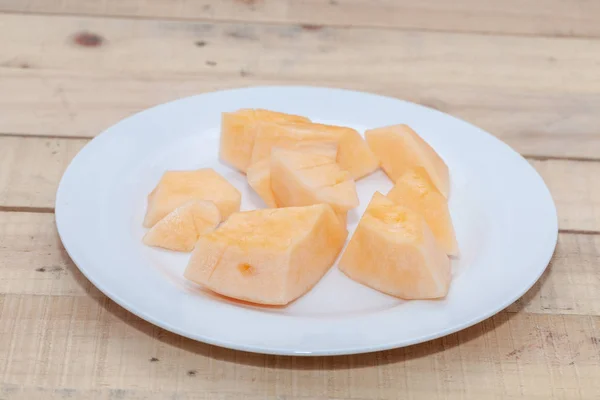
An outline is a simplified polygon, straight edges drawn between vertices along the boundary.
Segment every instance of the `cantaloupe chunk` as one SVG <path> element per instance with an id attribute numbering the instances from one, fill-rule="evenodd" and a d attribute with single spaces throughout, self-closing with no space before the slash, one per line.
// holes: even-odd
<path id="1" fill-rule="evenodd" d="M 278 207 L 276 200 L 271 188 L 270 158 L 267 158 L 251 165 L 247 170 L 247 179 L 250 186 L 252 187 L 265 203 L 269 207 L 274 208 Z M 334 142 L 325 142 L 321 143 L 313 144 L 300 143 L 295 147 L 299 150 L 323 155 L 335 160 L 337 155 L 337 144 Z"/>
<path id="2" fill-rule="evenodd" d="M 338 220 L 331 207 L 323 204 L 313 206 L 267 209 L 235 213 L 216 230 L 207 235 L 200 236 L 184 274 L 186 278 L 225 296 L 255 303 L 273 305 L 284 305 L 303 295 L 317 283 L 334 262 L 342 248 L 347 235 L 347 230 Z"/>
<path id="3" fill-rule="evenodd" d="M 269 208 L 277 208 L 278 206 L 274 195 L 271 188 L 270 159 L 265 159 L 249 166 L 246 172 L 248 183 L 261 198 Z"/>
<path id="4" fill-rule="evenodd" d="M 450 255 L 458 255 L 458 246 L 448 206 L 448 202 L 431 181 L 428 175 L 423 168 L 418 167 L 407 171 L 397 180 L 395 185 L 386 196 L 397 204 L 410 208 L 423 216 L 433 233 L 439 244 L 446 253 Z"/>
<path id="5" fill-rule="evenodd" d="M 322 203 L 330 204 L 336 212 L 343 213 L 357 206 L 359 202 L 356 190 L 356 185 L 349 172 L 342 170 L 338 164 L 328 156 L 295 150 L 285 149 L 274 149 L 271 155 L 271 187 L 277 203 L 282 206 L 304 206 Z"/>
<path id="6" fill-rule="evenodd" d="M 353 280 L 387 294 L 405 299 L 429 299 L 445 297 L 448 292 L 451 278 L 449 258 L 439 246 L 425 220 L 417 213 L 409 209 L 395 204 L 380 193 L 376 192 L 341 258 L 339 265 L 340 270 Z"/>
<path id="7" fill-rule="evenodd" d="M 379 162 L 366 143 L 357 131 L 351 128 L 312 123 L 269 123 L 265 122 L 258 125 L 251 162 L 254 163 L 269 157 L 273 148 L 292 148 L 300 142 L 309 143 L 327 142 L 334 141 L 338 143 L 337 161 L 343 169 L 350 172 L 351 176 L 356 180 L 374 171 L 379 166 Z"/>
<path id="8" fill-rule="evenodd" d="M 450 184 L 449 169 L 441 158 L 430 145 L 426 142 L 414 131 L 406 125 L 395 125 L 366 131 L 365 136 L 369 146 L 381 162 L 381 167 L 394 183 L 406 171 L 415 167 L 422 167 L 429 175 L 432 181 L 444 197 L 448 199 Z"/>
<path id="9" fill-rule="evenodd" d="M 214 230 L 219 224 L 221 220 L 221 216 L 218 208 L 213 202 L 202 200 L 193 200 L 177 208 L 167 215 L 153 226 L 146 234 L 143 239 L 144 244 L 176 251 L 190 252 L 193 248 L 200 235 L 208 233 Z"/>
<path id="10" fill-rule="evenodd" d="M 239 211 L 241 202 L 241 193 L 213 169 L 207 168 L 191 171 L 166 171 L 155 188 L 148 196 L 148 203 L 146 215 L 144 221 L 144 226 L 150 228 L 168 214 L 180 206 L 192 200 L 206 200 L 214 202 L 221 214 L 222 219 L 226 219 L 233 212 Z"/>
<path id="11" fill-rule="evenodd" d="M 261 121 L 274 122 L 282 121 L 299 122 L 309 122 L 310 120 L 304 117 L 266 110 L 258 109 L 243 109 L 236 112 L 222 114 L 222 119 L 220 143 L 220 158 L 224 161 L 245 173 L 250 163 L 256 130 L 257 122 Z"/>

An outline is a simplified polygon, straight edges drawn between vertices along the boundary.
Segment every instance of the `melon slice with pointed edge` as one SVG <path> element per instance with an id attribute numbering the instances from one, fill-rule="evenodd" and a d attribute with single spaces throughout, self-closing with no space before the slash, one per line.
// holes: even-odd
<path id="1" fill-rule="evenodd" d="M 355 180 L 367 175 L 378 168 L 379 162 L 366 143 L 357 131 L 351 128 L 313 123 L 292 122 L 273 123 L 263 122 L 258 125 L 252 156 L 252 163 L 268 158 L 274 148 L 294 148 L 299 142 L 308 143 L 330 142 L 334 141 L 338 143 L 337 161 L 344 170 L 348 171 Z"/>
<path id="2" fill-rule="evenodd" d="M 191 171 L 166 171 L 155 188 L 148 196 L 148 203 L 147 210 L 143 225 L 149 229 L 173 210 L 192 200 L 206 200 L 214 202 L 221 214 L 221 219 L 226 219 L 231 213 L 239 211 L 241 202 L 241 193 L 224 178 L 212 169 L 207 168 Z"/>
<path id="3" fill-rule="evenodd" d="M 273 122 L 309 122 L 310 120 L 304 117 L 272 111 L 259 109 L 243 109 L 236 112 L 222 114 L 220 145 L 219 155 L 222 160 L 245 173 L 250 163 L 258 121 Z"/>
<path id="4" fill-rule="evenodd" d="M 404 299 L 432 299 L 445 297 L 448 292 L 451 279 L 450 260 L 438 244 L 432 232 L 422 216 L 408 208 L 397 205 L 377 191 L 374 195 L 339 262 L 339 269 L 352 279 L 381 292 Z"/>
<path id="5" fill-rule="evenodd" d="M 335 261 L 345 242 L 347 231 L 340 223 L 332 208 L 328 205 L 321 204 L 305 207 L 293 207 L 274 209 L 267 209 L 235 213 L 214 232 L 201 236 L 197 243 L 184 274 L 187 279 L 225 296 L 260 304 L 273 305 L 285 305 L 306 293 L 319 281 Z"/>
<path id="6" fill-rule="evenodd" d="M 200 235 L 209 233 L 215 229 L 219 224 L 221 220 L 221 215 L 216 205 L 212 201 L 194 200 L 177 208 L 168 214 L 151 228 L 146 234 L 143 239 L 144 244 L 150 246 L 159 247 L 175 251 L 188 252 L 192 250 Z"/>
<path id="7" fill-rule="evenodd" d="M 277 203 L 282 206 L 304 206 L 322 203 L 330 204 L 337 213 L 345 213 L 359 204 L 355 183 L 349 172 L 342 170 L 338 164 L 328 156 L 289 149 L 274 149 L 271 156 L 271 187 Z"/>
<path id="8" fill-rule="evenodd" d="M 250 166 L 247 171 L 247 179 L 250 186 L 252 187 L 265 203 L 268 207 L 273 208 L 279 207 L 271 188 L 270 158 L 267 158 L 256 163 Z M 334 142 L 324 142 L 313 144 L 299 143 L 296 147 L 297 150 L 319 154 L 329 157 L 333 160 L 335 160 L 337 153 L 337 144 Z"/>
<path id="9" fill-rule="evenodd" d="M 395 125 L 366 131 L 365 135 L 368 144 L 380 161 L 382 168 L 393 182 L 400 178 L 407 170 L 417 167 L 422 167 L 427 173 L 444 198 L 448 198 L 450 187 L 450 180 L 448 167 L 436 151 L 413 130 L 408 125 Z"/>
<path id="10" fill-rule="evenodd" d="M 448 206 L 448 202 L 431 181 L 428 175 L 423 168 L 417 167 L 406 172 L 397 180 L 395 185 L 386 196 L 397 204 L 410 208 L 423 216 L 440 245 L 448 255 L 458 255 L 458 246 Z"/>

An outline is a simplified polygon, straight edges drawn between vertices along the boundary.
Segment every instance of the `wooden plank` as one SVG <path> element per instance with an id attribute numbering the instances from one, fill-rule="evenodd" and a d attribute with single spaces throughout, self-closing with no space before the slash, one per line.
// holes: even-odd
<path id="1" fill-rule="evenodd" d="M 600 115 L 593 110 L 600 108 L 600 94 L 546 93 L 524 92 L 518 89 L 499 88 L 494 90 L 478 87 L 416 85 L 402 81 L 381 83 L 359 80 L 348 82 L 312 79 L 268 79 L 226 74 L 161 77 L 150 73 L 140 73 L 135 77 L 125 77 L 113 74 L 84 73 L 0 68 L 0 108 L 4 111 L 0 116 L 0 132 L 28 135 L 83 137 L 92 137 L 123 118 L 154 105 L 179 98 L 213 90 L 257 85 L 304 84 L 337 87 L 367 91 L 404 99 L 432 107 L 464 119 L 489 131 L 523 154 L 541 156 L 596 158 L 600 152 L 600 137 L 596 128 L 600 125 Z"/>
<path id="2" fill-rule="evenodd" d="M 384 0 L 380 1 L 350 0 L 206 0 L 199 2 L 184 0 L 117 0 L 93 1 L 35 0 L 25 2 L 21 0 L 0 0 L 0 11 L 60 14 L 83 14 L 103 16 L 117 16 L 215 20 L 256 21 L 301 24 L 352 26 L 371 26 L 391 28 L 470 32 L 557 36 L 600 36 L 600 28 L 597 23 L 600 13 L 600 6 L 594 1 L 577 0 L 566 2 L 558 0 L 545 0 L 542 6 L 537 0 L 508 0 L 501 2 L 470 0 L 450 2 L 443 0 L 412 1 L 408 0 Z"/>
<path id="3" fill-rule="evenodd" d="M 99 298 L 104 297 L 77 269 L 64 249 L 57 233 L 53 214 L 39 213 L 9 212 L 0 212 L 0 270 L 2 271 L 0 279 L 0 293 L 16 293 L 36 295 L 69 296 L 89 296 Z"/>
<path id="4" fill-rule="evenodd" d="M 240 399 L 249 400 L 266 400 L 264 396 L 251 393 L 239 394 L 208 391 L 184 392 L 179 391 L 147 390 L 142 388 L 128 389 L 112 388 L 78 389 L 63 387 L 56 387 L 52 388 L 42 387 L 31 387 L 12 384 L 4 384 L 0 383 L 0 392 L 5 396 L 1 399 L 12 400 L 30 400 L 34 399 L 53 400 L 79 399 L 106 400 L 163 400 L 167 399 L 186 400 L 236 400 Z M 287 398 L 279 397 L 278 399 L 284 400 Z"/>
<path id="5" fill-rule="evenodd" d="M 0 213 L 0 284 L 0 294 L 64 296 L 89 296 L 100 298 L 105 297 L 87 281 L 71 261 L 62 246 L 57 234 L 53 214 L 23 213 Z M 558 246 L 552 262 L 547 271 L 537 284 L 521 299 L 509 308 L 510 312 L 525 311 L 531 313 L 556 314 L 600 315 L 600 278 L 596 270 L 600 260 L 600 235 L 561 234 Z"/>
<path id="6" fill-rule="evenodd" d="M 517 88 L 523 91 L 569 92 L 596 93 L 600 87 L 600 80 L 596 73 L 600 55 L 600 41 L 588 39 L 521 37 L 385 30 L 370 28 L 325 28 L 316 30 L 299 26 L 238 23 L 213 23 L 178 21 L 0 14 L 3 66 L 69 70 L 114 71 L 122 74 L 144 72 L 171 74 L 191 74 L 214 71 L 236 73 L 243 69 L 257 76 L 272 78 L 304 77 L 314 79 L 334 79 L 344 82 L 367 79 L 371 82 L 407 81 L 416 84 L 433 86 L 450 84 L 491 88 Z"/>
<path id="7" fill-rule="evenodd" d="M 57 187 L 64 171 L 72 159 L 88 140 L 70 140 L 35 138 L 0 137 L 0 206 L 18 208 L 28 207 L 39 208 L 53 208 Z"/>
<path id="8" fill-rule="evenodd" d="M 425 104 L 470 121 L 495 134 L 524 154 L 551 156 L 594 157 L 600 154 L 599 115 L 595 112 L 600 106 L 600 81 L 596 72 L 600 57 L 600 42 L 591 40 L 524 38 L 359 29 L 325 28 L 317 31 L 298 27 L 223 23 L 203 23 L 95 18 L 0 15 L 0 107 L 6 111 L 0 118 L 0 132 L 39 135 L 92 136 L 127 115 L 158 103 L 201 92 L 239 86 L 274 84 L 312 84 L 371 91 Z M 73 41 L 83 28 L 105 39 L 96 47 L 84 47 Z M 84 43 L 93 45 L 93 37 Z"/>
<path id="9" fill-rule="evenodd" d="M 407 395 L 420 399 L 450 399 L 469 398 L 486 399 L 509 398 L 547 399 L 552 398 L 594 398 L 600 394 L 600 349 L 598 344 L 600 333 L 600 317 L 502 313 L 471 328 L 438 340 L 398 350 L 355 356 L 311 358 L 265 356 L 232 351 L 201 344 L 164 331 L 141 320 L 110 301 L 85 297 L 58 297 L 15 295 L 0 295 L 0 354 L 4 354 L 0 368 L 0 381 L 6 384 L 35 388 L 71 388 L 73 396 L 79 390 L 121 390 L 123 395 L 136 390 L 146 390 L 178 398 L 185 398 L 193 393 L 220 394 L 221 398 L 235 398 L 249 394 L 255 398 L 350 399 L 393 399 Z"/>
<path id="10" fill-rule="evenodd" d="M 600 264 L 600 235 L 578 234 L 560 234 L 556 250 L 551 263 L 539 281 L 520 299 L 506 309 L 511 312 L 523 311 L 536 313 L 600 315 L 600 276 L 597 269 Z"/>
<path id="11" fill-rule="evenodd" d="M 564 230 L 600 231 L 600 187 L 597 183 L 597 177 L 600 172 L 600 162 L 586 162 L 563 160 L 529 160 L 532 165 L 542 177 L 549 188 L 556 205 L 559 219 L 559 227 Z"/>
<path id="12" fill-rule="evenodd" d="M 88 140 L 5 137 L 0 136 L 0 207 L 9 208 L 31 207 L 51 210 L 54 206 L 55 194 L 62 174 L 70 161 Z M 600 188 L 595 184 L 596 178 L 600 173 L 600 162 L 588 162 L 557 160 L 530 160 L 532 164 L 546 181 L 557 205 L 560 227 L 565 230 L 600 231 Z"/>

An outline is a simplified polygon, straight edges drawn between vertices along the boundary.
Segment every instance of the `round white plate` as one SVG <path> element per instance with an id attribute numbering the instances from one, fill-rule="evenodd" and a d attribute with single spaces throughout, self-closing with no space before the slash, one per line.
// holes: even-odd
<path id="1" fill-rule="evenodd" d="M 119 122 L 94 139 L 76 156 L 62 178 L 56 198 L 56 221 L 63 244 L 83 274 L 111 299 L 138 316 L 165 329 L 193 339 L 225 347 L 261 353 L 300 355 L 326 355 L 360 353 L 405 346 L 440 337 L 470 326 L 502 310 L 526 292 L 541 275 L 551 258 L 557 239 L 557 215 L 550 193 L 537 173 L 522 157 L 491 135 L 461 120 L 428 108 L 400 100 L 370 94 L 334 89 L 302 87 L 259 87 L 209 93 L 174 101 L 145 111 Z M 218 161 L 218 143 L 221 112 L 244 108 L 264 108 L 307 116 L 315 121 L 350 126 L 359 130 L 401 123 L 409 124 L 433 146 L 449 166 L 452 181 L 450 207 L 462 255 L 452 263 L 453 279 L 449 295 L 442 301 L 402 301 L 352 282 L 334 266 L 309 293 L 287 307 L 258 307 L 222 298 L 185 281 L 182 274 L 189 256 L 142 246 L 143 224 L 147 196 L 165 170 L 214 168 L 242 192 L 242 209 L 262 208 L 264 203 L 249 189 L 244 176 Z M 386 193 L 393 185 L 381 170 L 357 183 L 361 206 L 348 217 L 350 236 L 374 191 Z"/>

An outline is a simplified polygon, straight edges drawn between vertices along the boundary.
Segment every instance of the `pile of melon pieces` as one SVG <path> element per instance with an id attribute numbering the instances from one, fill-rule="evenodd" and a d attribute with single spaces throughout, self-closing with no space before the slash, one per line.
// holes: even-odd
<path id="1" fill-rule="evenodd" d="M 304 117 L 263 110 L 246 109 L 222 115 L 220 159 L 246 175 L 249 184 L 269 208 L 240 212 L 241 193 L 211 168 L 189 171 L 167 171 L 149 196 L 144 226 L 150 228 L 143 240 L 145 244 L 176 251 L 193 252 L 183 276 L 189 280 L 222 295 L 249 302 L 268 305 L 285 305 L 305 294 L 320 280 L 335 262 L 344 247 L 348 234 L 346 223 L 347 212 L 359 205 L 355 182 L 381 167 L 396 186 L 386 195 L 375 192 L 352 237 L 340 258 L 339 269 L 353 280 L 384 293 L 404 299 L 432 299 L 446 297 L 451 279 L 450 256 L 458 255 L 458 247 L 448 207 L 449 171 L 443 160 L 425 141 L 406 125 L 389 126 L 365 131 L 366 142 L 355 129 L 314 123 Z"/>

